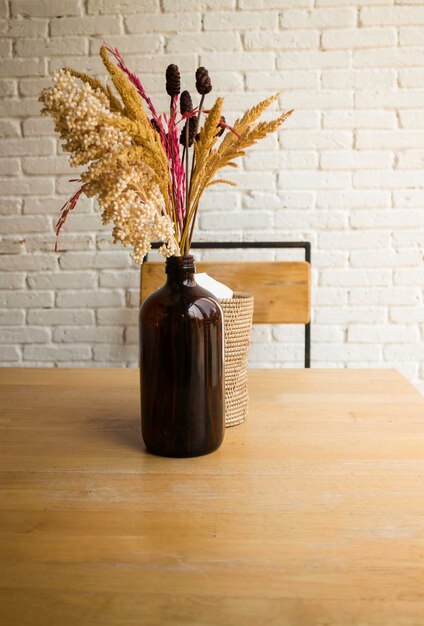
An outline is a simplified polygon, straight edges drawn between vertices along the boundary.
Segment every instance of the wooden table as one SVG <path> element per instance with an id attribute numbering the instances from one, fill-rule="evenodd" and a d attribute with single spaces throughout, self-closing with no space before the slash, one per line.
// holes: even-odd
<path id="1" fill-rule="evenodd" d="M 206 457 L 177 460 L 147 456 L 140 444 L 137 370 L 28 370 L 0 369 L 0 478 L 0 626 L 253 625 L 326 625 L 399 626 L 424 624 L 424 398 L 396 371 L 318 370 L 259 370 L 250 372 L 250 417 L 246 424 L 228 430 L 221 450 Z"/>

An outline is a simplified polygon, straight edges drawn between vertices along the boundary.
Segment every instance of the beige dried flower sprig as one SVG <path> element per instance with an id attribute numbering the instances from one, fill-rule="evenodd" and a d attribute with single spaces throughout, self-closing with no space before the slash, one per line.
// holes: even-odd
<path id="1" fill-rule="evenodd" d="M 118 51 L 102 46 L 100 54 L 117 94 L 113 93 L 111 87 L 88 75 L 66 67 L 54 74 L 53 85 L 41 91 L 40 100 L 44 105 L 42 113 L 53 118 L 65 151 L 69 152 L 71 166 L 86 166 L 79 180 L 80 186 L 63 208 L 56 229 L 58 235 L 69 213 L 75 206 L 82 193 L 90 197 L 97 196 L 104 223 L 113 222 L 113 240 L 132 247 L 134 260 L 140 264 L 155 241 L 162 241 L 161 251 L 165 256 L 187 254 L 190 248 L 199 203 L 205 188 L 218 183 L 235 184 L 215 177 L 223 167 L 238 167 L 234 160 L 245 154 L 246 149 L 279 127 L 292 112 L 287 112 L 271 122 L 257 122 L 260 115 L 276 99 L 278 94 L 253 107 L 232 127 L 227 125 L 222 114 L 223 100 L 219 97 L 211 109 L 205 113 L 203 107 L 205 97 L 213 87 L 207 70 L 202 67 L 196 71 L 196 86 L 201 98 L 198 106 L 194 108 L 189 92 L 183 92 L 180 119 L 176 114 L 181 81 L 177 66 L 169 65 L 166 75 L 166 89 L 170 97 L 170 113 L 159 115 L 139 79 L 125 65 Z M 201 117 L 206 114 L 205 123 L 201 127 Z M 117 65 L 112 62 L 108 53 L 115 57 Z"/>

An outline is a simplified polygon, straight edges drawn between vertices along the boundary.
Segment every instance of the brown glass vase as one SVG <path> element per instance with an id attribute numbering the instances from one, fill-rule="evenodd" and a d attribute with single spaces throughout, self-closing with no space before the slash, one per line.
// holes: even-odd
<path id="1" fill-rule="evenodd" d="M 165 270 L 168 279 L 163 287 L 151 294 L 143 303 L 140 310 L 140 370 L 142 435 L 147 449 L 157 455 L 176 457 L 188 457 L 206 454 L 216 450 L 222 442 L 224 434 L 223 335 L 223 318 L 221 308 L 210 292 L 197 285 L 195 278 L 195 265 L 193 256 L 174 257 L 167 258 Z"/>

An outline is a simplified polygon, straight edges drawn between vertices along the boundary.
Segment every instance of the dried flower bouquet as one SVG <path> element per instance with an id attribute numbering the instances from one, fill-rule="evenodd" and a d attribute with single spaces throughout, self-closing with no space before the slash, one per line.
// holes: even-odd
<path id="1" fill-rule="evenodd" d="M 166 256 L 187 254 L 190 248 L 199 202 L 205 189 L 219 183 L 236 185 L 228 180 L 216 178 L 218 171 L 227 166 L 236 167 L 235 159 L 245 154 L 247 148 L 277 129 L 290 116 L 291 110 L 268 122 L 258 122 L 258 118 L 279 95 L 274 95 L 250 109 L 230 128 L 222 114 L 223 99 L 218 97 L 210 111 L 204 108 L 205 96 L 213 89 L 207 69 L 201 67 L 196 70 L 196 88 L 201 98 L 196 108 L 188 91 L 180 92 L 180 74 L 177 65 L 170 65 L 166 71 L 166 90 L 170 98 L 170 114 L 159 114 L 138 77 L 127 68 L 118 50 L 103 46 L 100 55 L 117 93 L 93 77 L 65 67 L 54 75 L 53 85 L 41 91 L 42 113 L 53 118 L 65 151 L 71 153 L 70 162 L 72 166 L 87 166 L 81 177 L 72 181 L 80 183 L 77 190 L 63 207 L 55 230 L 58 235 L 69 213 L 75 206 L 82 193 L 90 197 L 97 196 L 104 224 L 113 222 L 113 240 L 133 248 L 133 259 L 140 264 L 154 241 L 162 241 L 161 252 Z M 201 124 L 203 114 L 206 120 Z"/>

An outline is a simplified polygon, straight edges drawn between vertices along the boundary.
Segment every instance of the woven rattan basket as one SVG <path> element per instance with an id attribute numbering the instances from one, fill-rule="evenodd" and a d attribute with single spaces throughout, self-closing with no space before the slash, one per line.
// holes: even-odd
<path id="1" fill-rule="evenodd" d="M 224 314 L 225 360 L 225 427 L 235 426 L 245 421 L 248 409 L 248 399 L 247 376 L 248 355 L 254 303 L 254 297 L 247 294 L 235 292 L 232 299 L 223 299 L 219 301 Z"/>

